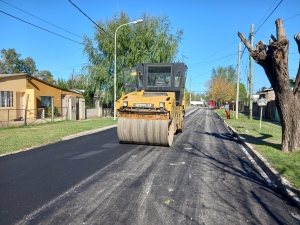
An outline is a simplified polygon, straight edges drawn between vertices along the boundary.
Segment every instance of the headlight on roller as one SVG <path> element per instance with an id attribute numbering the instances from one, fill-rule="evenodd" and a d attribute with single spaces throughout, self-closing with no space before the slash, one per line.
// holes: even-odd
<path id="1" fill-rule="evenodd" d="M 128 106 L 128 102 L 127 101 L 123 101 L 123 106 L 126 107 Z"/>
<path id="2" fill-rule="evenodd" d="M 165 103 L 164 102 L 160 102 L 159 105 L 160 108 L 164 108 L 165 107 Z"/>

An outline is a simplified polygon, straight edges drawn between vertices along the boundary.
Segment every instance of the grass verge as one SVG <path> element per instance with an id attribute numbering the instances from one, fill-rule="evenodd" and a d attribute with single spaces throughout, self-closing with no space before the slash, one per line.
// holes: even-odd
<path id="1" fill-rule="evenodd" d="M 110 118 L 96 118 L 92 119 L 72 121 L 61 121 L 52 123 L 48 123 L 25 126 L 4 128 L 0 129 L 0 155 L 14 152 L 40 146 L 51 143 L 59 141 L 64 137 L 69 135 L 76 134 L 81 132 L 95 129 L 117 124 L 117 121 Z"/>
<path id="2" fill-rule="evenodd" d="M 294 190 L 299 196 L 300 192 L 300 151 L 292 152 L 285 153 L 281 151 L 281 126 L 272 122 L 262 121 L 260 130 L 260 120 L 255 119 L 249 120 L 248 117 L 240 113 L 238 117 L 238 121 L 233 114 L 231 111 L 231 119 L 225 122 L 232 127 L 242 136 L 268 161 L 271 166 L 289 181 L 295 190 Z M 225 118 L 225 110 L 219 109 L 215 111 L 223 118 Z"/>

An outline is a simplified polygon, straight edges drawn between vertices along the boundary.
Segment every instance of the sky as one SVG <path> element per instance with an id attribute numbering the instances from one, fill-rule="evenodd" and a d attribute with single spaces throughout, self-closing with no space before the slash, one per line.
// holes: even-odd
<path id="1" fill-rule="evenodd" d="M 290 41 L 289 56 L 289 68 L 290 78 L 295 78 L 299 63 L 299 56 L 293 36 L 300 32 L 300 0 L 194 0 L 113 0 L 109 1 L 93 0 L 71 0 L 76 5 L 95 22 L 110 20 L 117 12 L 124 11 L 130 16 L 131 21 L 139 19 L 143 12 L 158 17 L 165 15 L 169 16 L 169 20 L 173 29 L 173 33 L 180 29 L 184 30 L 183 38 L 179 46 L 178 59 L 182 59 L 188 68 L 186 88 L 195 93 L 204 93 L 206 89 L 205 84 L 210 80 L 213 68 L 233 66 L 236 70 L 238 62 L 238 45 L 240 41 L 237 32 L 242 32 L 245 37 L 249 36 L 251 24 L 254 24 L 254 45 L 262 39 L 268 45 L 271 33 L 276 36 L 275 19 L 282 18 L 287 37 Z M 92 38 L 95 30 L 94 24 L 67 0 L 42 1 L 38 0 L 0 0 L 0 49 L 14 48 L 17 53 L 21 54 L 21 58 L 32 57 L 36 63 L 37 70 L 49 70 L 53 75 L 55 79 L 62 78 L 66 80 L 71 76 L 73 69 L 75 74 L 81 72 L 82 66 L 89 62 L 83 52 L 82 37 L 86 35 Z M 262 68 L 253 61 L 253 93 L 264 87 L 270 88 L 270 84 Z M 240 68 L 240 80 L 247 88 L 247 77 L 249 69 L 249 53 L 242 43 L 242 53 Z M 18 18 L 29 23 L 23 22 L 13 17 Z M 38 26 L 46 30 L 40 29 L 34 26 Z"/>

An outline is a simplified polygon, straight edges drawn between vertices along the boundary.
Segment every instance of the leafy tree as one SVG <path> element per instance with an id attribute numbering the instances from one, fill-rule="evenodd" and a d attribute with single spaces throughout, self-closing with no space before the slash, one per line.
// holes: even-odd
<path id="1" fill-rule="evenodd" d="M 155 63 L 170 62 L 174 61 L 177 55 L 179 44 L 183 34 L 183 30 L 178 30 L 172 35 L 172 28 L 167 16 L 155 17 L 143 13 L 141 16 L 144 22 L 134 25 L 127 25 L 120 28 L 117 33 L 117 60 L 116 64 L 117 70 L 117 95 L 120 96 L 123 89 L 121 71 L 123 67 L 133 67 L 138 63 Z M 112 18 L 105 21 L 99 21 L 98 25 L 103 28 L 105 32 L 95 27 L 95 35 L 93 40 L 85 35 L 84 40 L 85 46 L 84 51 L 90 63 L 85 68 L 89 76 L 88 85 L 91 90 L 89 92 L 95 93 L 98 91 L 100 100 L 104 103 L 112 102 L 113 98 L 114 88 L 113 82 L 114 78 L 114 33 L 118 27 L 131 21 L 129 15 L 124 12 L 116 13 Z"/>
<path id="2" fill-rule="evenodd" d="M 22 69 L 23 66 L 22 65 L 20 58 L 21 54 L 19 54 L 14 50 L 16 49 L 7 49 L 9 50 L 2 49 L 1 52 L 2 55 L 1 56 L 0 69 L 1 73 L 8 74 L 14 73 L 18 73 L 23 72 Z"/>
<path id="3" fill-rule="evenodd" d="M 24 58 L 26 59 L 20 59 L 21 55 L 16 52 L 14 48 L 6 50 L 2 48 L 1 52 L 0 71 L 0 73 L 4 74 L 21 73 L 28 73 L 34 75 L 37 71 L 35 61 L 30 57 Z"/>
<path id="4" fill-rule="evenodd" d="M 51 84 L 55 84 L 56 82 L 53 77 L 53 76 L 50 71 L 46 70 L 41 70 L 43 71 L 39 71 L 35 76 L 35 77 L 39 78 L 39 79 Z"/>
<path id="5" fill-rule="evenodd" d="M 81 74 L 77 74 L 73 76 L 70 76 L 68 80 L 68 85 L 72 88 L 70 89 L 82 90 L 86 90 L 88 87 L 88 76 Z"/>
<path id="6" fill-rule="evenodd" d="M 235 71 L 232 66 L 228 66 L 230 67 L 218 67 L 217 69 L 213 69 L 212 72 L 212 78 L 205 85 L 207 88 L 207 95 L 211 96 L 211 98 L 217 102 L 223 102 L 233 100 L 236 95 L 236 76 Z"/>
<path id="7" fill-rule="evenodd" d="M 30 57 L 28 57 L 23 60 L 22 61 L 23 67 L 22 71 L 29 74 L 33 75 L 37 75 L 36 74 L 38 71 L 36 67 L 35 61 Z"/>
<path id="8" fill-rule="evenodd" d="M 71 85 L 70 87 L 68 82 L 69 81 L 67 81 L 62 78 L 58 78 L 56 82 L 56 86 L 62 89 L 68 90 L 71 89 Z"/>
<path id="9" fill-rule="evenodd" d="M 282 146 L 281 148 L 283 152 L 298 150 L 300 149 L 300 100 L 300 94 L 299 90 L 300 84 L 300 63 L 296 77 L 294 90 L 291 90 L 289 81 L 288 62 L 289 41 L 286 36 L 285 33 L 282 20 L 280 18 L 276 20 L 276 37 L 271 38 L 269 45 L 265 45 L 264 41 L 259 41 L 256 45 L 256 49 L 254 50 L 242 33 L 238 32 L 238 35 L 249 51 L 251 56 L 258 64 L 262 66 L 270 82 L 275 94 L 275 102 L 279 115 L 282 127 Z M 294 36 L 294 38 L 298 47 L 298 51 L 300 54 L 300 33 Z"/>
<path id="10" fill-rule="evenodd" d="M 244 84 L 242 83 L 240 83 L 239 86 L 239 101 L 246 102 L 248 101 L 247 92 Z M 237 86 L 236 84 L 235 89 Z"/>

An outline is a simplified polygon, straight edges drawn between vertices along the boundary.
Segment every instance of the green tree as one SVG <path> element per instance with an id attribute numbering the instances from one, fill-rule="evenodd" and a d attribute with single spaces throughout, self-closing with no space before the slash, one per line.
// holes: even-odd
<path id="1" fill-rule="evenodd" d="M 70 87 L 68 82 L 69 81 L 67 81 L 62 78 L 58 78 L 56 82 L 56 86 L 62 89 L 68 90 L 71 89 L 71 85 Z"/>
<path id="2" fill-rule="evenodd" d="M 244 84 L 242 83 L 240 83 L 239 86 L 239 101 L 246 102 L 248 101 L 247 92 Z"/>
<path id="3" fill-rule="evenodd" d="M 53 76 L 50 71 L 46 70 L 41 70 L 43 71 L 39 71 L 35 76 L 36 77 L 39 79 L 51 84 L 55 84 L 56 82 L 53 77 Z"/>
<path id="4" fill-rule="evenodd" d="M 236 92 L 236 81 L 237 77 L 235 73 L 235 71 L 232 66 L 228 66 L 230 67 L 219 67 L 215 70 L 213 67 L 211 80 L 208 81 L 205 85 L 207 88 L 207 92 L 206 90 L 207 95 L 211 96 L 211 98 L 217 102 L 223 102 L 228 101 L 235 100 Z"/>
<path id="5" fill-rule="evenodd" d="M 21 59 L 21 54 L 17 53 L 14 48 L 6 50 L 4 49 L 1 50 L 0 73 L 4 74 L 21 73 L 28 73 L 34 75 L 37 71 L 35 61 L 30 57 L 24 58 L 26 59 Z"/>
<path id="6" fill-rule="evenodd" d="M 123 89 L 121 72 L 122 68 L 129 67 L 133 67 L 138 63 L 165 63 L 174 61 L 178 52 L 178 47 L 183 35 L 183 30 L 178 30 L 172 35 L 172 28 L 167 16 L 157 17 L 151 16 L 144 13 L 141 16 L 144 22 L 134 25 L 128 25 L 120 28 L 117 33 L 117 96 L 119 97 Z M 89 93 L 97 93 L 102 103 L 107 103 L 112 102 L 114 90 L 113 80 L 114 76 L 114 34 L 116 30 L 120 25 L 128 23 L 132 21 L 126 12 L 121 12 L 116 14 L 111 18 L 105 21 L 99 21 L 98 25 L 103 28 L 106 32 L 95 27 L 95 35 L 93 40 L 87 36 L 84 36 L 84 44 L 85 42 L 84 52 L 87 56 L 89 63 L 85 68 L 87 70 Z"/>
<path id="7" fill-rule="evenodd" d="M 22 61 L 23 67 L 22 71 L 29 74 L 34 75 L 38 72 L 37 68 L 36 67 L 35 61 L 30 57 L 28 57 L 23 60 Z"/>

